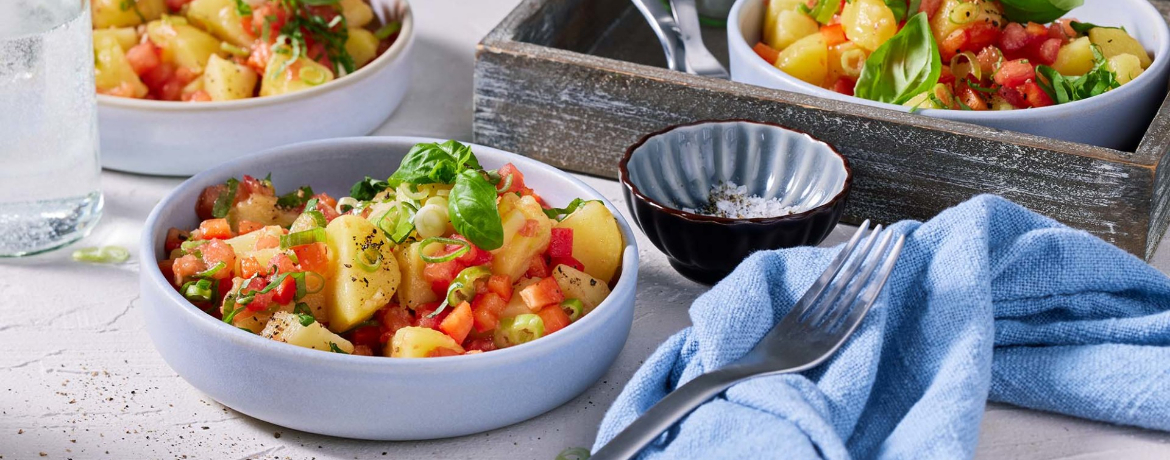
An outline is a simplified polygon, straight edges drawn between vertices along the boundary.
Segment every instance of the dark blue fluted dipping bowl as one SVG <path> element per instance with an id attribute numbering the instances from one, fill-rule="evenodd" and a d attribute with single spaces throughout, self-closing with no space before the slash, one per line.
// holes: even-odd
<path id="1" fill-rule="evenodd" d="M 620 164 L 620 175 L 626 201 L 636 222 L 655 246 L 665 253 L 673 267 L 681 274 L 695 281 L 710 284 L 722 279 L 750 254 L 757 251 L 819 244 L 831 233 L 842 215 L 853 178 L 848 161 L 831 146 L 804 133 L 769 123 L 740 120 L 700 122 L 672 127 L 646 136 L 627 150 Z M 799 206 L 804 212 L 775 217 L 740 219 L 723 218 L 684 212 L 684 208 L 697 209 L 707 205 L 712 187 L 728 181 L 747 187 L 750 194 L 768 198 L 779 198 L 787 206 Z"/>

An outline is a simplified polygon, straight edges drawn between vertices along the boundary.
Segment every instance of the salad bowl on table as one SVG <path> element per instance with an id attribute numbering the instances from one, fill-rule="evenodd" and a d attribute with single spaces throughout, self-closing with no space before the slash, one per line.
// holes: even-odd
<path id="1" fill-rule="evenodd" d="M 242 331 L 202 311 L 178 293 L 161 271 L 146 263 L 140 277 L 142 308 L 150 337 L 161 356 L 186 381 L 219 402 L 249 416 L 289 428 L 326 435 L 375 440 L 419 440 L 465 435 L 494 429 L 529 419 L 563 404 L 587 389 L 605 373 L 624 345 L 632 323 L 639 254 L 632 231 L 619 212 L 602 195 L 569 174 L 534 160 L 487 147 L 470 145 L 484 168 L 498 168 L 510 162 L 525 173 L 525 182 L 553 206 L 564 205 L 577 198 L 601 201 L 614 215 L 624 240 L 621 264 L 610 295 L 593 310 L 565 328 L 534 341 L 484 353 L 421 359 L 349 355 L 298 347 Z M 159 203 L 148 217 L 140 248 L 142 260 L 159 260 L 169 227 L 192 228 L 199 223 L 193 211 L 201 191 L 230 177 L 269 172 L 275 184 L 311 184 L 320 192 L 345 197 L 353 184 L 370 175 L 390 175 L 413 145 L 435 140 L 404 137 L 371 137 L 315 141 L 274 149 L 212 168 L 187 180 Z"/>
<path id="2" fill-rule="evenodd" d="M 1142 74 L 1120 87 L 1086 99 L 1039 108 L 984 111 L 926 109 L 913 111 L 923 115 L 1121 150 L 1131 149 L 1138 144 L 1166 95 L 1167 81 L 1170 76 L 1170 30 L 1161 14 L 1147 0 L 1086 0 L 1083 5 L 1072 10 L 1065 16 L 1089 23 L 1122 27 L 1142 44 L 1153 57 L 1153 62 Z M 875 101 L 847 95 L 803 81 L 778 69 L 761 58 L 752 49 L 761 40 L 766 0 L 738 0 L 731 9 L 727 30 L 731 77 L 733 81 L 806 94 L 823 98 L 905 112 L 912 111 L 910 107 Z"/>

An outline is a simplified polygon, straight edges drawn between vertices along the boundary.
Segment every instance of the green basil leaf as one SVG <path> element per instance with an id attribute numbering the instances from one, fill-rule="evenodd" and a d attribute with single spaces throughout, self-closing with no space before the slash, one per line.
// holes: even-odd
<path id="1" fill-rule="evenodd" d="M 503 246 L 503 226 L 496 203 L 497 194 L 496 188 L 477 171 L 465 170 L 456 177 L 455 184 L 448 198 L 449 213 L 452 224 L 456 231 L 478 247 L 485 250 L 493 250 Z"/>
<path id="2" fill-rule="evenodd" d="M 1074 31 L 1081 35 L 1087 35 L 1089 31 L 1096 28 L 1113 29 L 1119 29 L 1124 31 L 1126 29 L 1123 27 L 1116 27 L 1102 26 L 1090 23 L 1074 21 L 1070 21 L 1070 26 Z"/>
<path id="3" fill-rule="evenodd" d="M 893 13 L 896 21 L 900 22 L 905 20 L 908 16 L 908 4 L 906 0 L 885 0 L 886 5 Z"/>
<path id="4" fill-rule="evenodd" d="M 582 205 L 596 200 L 587 201 L 577 197 L 576 199 L 572 200 L 568 206 L 564 208 L 551 208 L 543 210 L 547 217 L 558 221 L 562 220 L 575 211 Z"/>
<path id="5" fill-rule="evenodd" d="M 1053 100 L 1057 105 L 1084 99 L 1099 95 L 1121 86 L 1114 72 L 1108 69 L 1108 62 L 1097 46 L 1093 44 L 1094 67 L 1088 72 L 1083 75 L 1075 77 L 1064 76 L 1051 67 L 1041 65 L 1037 67 L 1036 71 L 1042 78 L 1037 81 L 1039 85 Z"/>
<path id="6" fill-rule="evenodd" d="M 451 140 L 441 144 L 437 143 L 418 144 L 413 147 L 404 158 L 399 168 L 389 179 L 389 186 L 395 186 L 401 183 L 423 184 L 440 183 L 448 184 L 453 182 L 459 173 L 468 169 L 481 169 L 478 161 L 469 147 L 458 142 Z"/>
<path id="7" fill-rule="evenodd" d="M 234 205 L 238 190 L 239 181 L 233 177 L 226 181 L 226 187 L 215 200 L 212 211 L 213 217 L 220 218 L 225 218 L 228 214 Z"/>
<path id="8" fill-rule="evenodd" d="M 289 209 L 297 208 L 305 204 L 315 194 L 310 186 L 304 186 L 294 191 L 279 197 L 276 203 L 278 207 Z"/>
<path id="9" fill-rule="evenodd" d="M 374 179 L 366 175 L 365 179 L 356 183 L 351 187 L 350 196 L 360 201 L 367 201 L 372 200 L 376 195 L 389 187 L 388 181 Z"/>
<path id="10" fill-rule="evenodd" d="M 928 90 L 936 84 L 941 74 L 942 63 L 938 46 L 932 34 L 926 14 L 918 13 L 913 16 L 898 33 L 872 53 L 865 63 L 855 89 L 855 95 L 862 98 L 887 103 L 902 104 L 916 95 Z"/>
<path id="11" fill-rule="evenodd" d="M 1083 0 L 1000 0 L 1007 19 L 1014 22 L 1036 22 L 1045 24 L 1060 18 L 1076 7 L 1083 5 Z"/>
<path id="12" fill-rule="evenodd" d="M 918 13 L 921 8 L 921 0 L 910 0 L 909 5 L 907 9 L 906 18 L 907 19 Z"/>

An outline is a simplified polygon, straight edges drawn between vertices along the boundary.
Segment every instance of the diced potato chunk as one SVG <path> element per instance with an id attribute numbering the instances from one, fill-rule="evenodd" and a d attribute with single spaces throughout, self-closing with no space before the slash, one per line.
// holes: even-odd
<path id="1" fill-rule="evenodd" d="M 1123 85 L 1140 75 L 1144 70 L 1141 66 L 1140 58 L 1130 54 L 1119 54 L 1108 59 L 1108 68 L 1116 74 L 1117 81 Z"/>
<path id="2" fill-rule="evenodd" d="M 258 239 L 263 236 L 271 236 L 279 238 L 283 233 L 281 226 L 271 225 L 259 230 L 254 231 L 225 240 L 228 245 L 232 247 L 233 251 L 238 255 L 237 260 L 246 256 L 254 251 Z"/>
<path id="3" fill-rule="evenodd" d="M 389 347 L 385 347 L 385 354 L 390 357 L 401 358 L 424 358 L 428 357 L 460 354 L 464 352 L 463 348 L 449 336 L 439 331 L 423 327 L 405 327 L 397 331 L 392 339 Z"/>
<path id="4" fill-rule="evenodd" d="M 1090 41 L 1099 47 L 1105 58 L 1110 58 L 1123 54 L 1129 54 L 1138 58 L 1143 69 L 1148 68 L 1152 61 L 1145 49 L 1137 40 L 1128 34 L 1125 30 L 1117 28 L 1095 27 L 1088 32 Z"/>
<path id="5" fill-rule="evenodd" d="M 818 33 L 807 36 L 794 43 L 780 53 L 775 64 L 775 67 L 796 78 L 808 83 L 818 86 L 822 85 L 828 74 L 828 49 L 827 44 L 822 34 Z"/>
<path id="6" fill-rule="evenodd" d="M 344 331 L 369 318 L 380 308 L 388 304 L 398 288 L 401 276 L 397 260 L 393 252 L 393 246 L 374 225 L 360 216 L 344 215 L 333 220 L 325 229 L 332 267 L 325 286 L 326 298 L 326 310 L 330 321 L 329 328 L 334 331 Z"/>
<path id="7" fill-rule="evenodd" d="M 780 29 L 777 27 L 780 13 L 784 11 L 798 11 L 804 0 L 772 0 L 767 3 L 767 8 L 762 33 L 761 41 L 770 46 L 776 41 L 775 33 Z"/>
<path id="8" fill-rule="evenodd" d="M 347 26 L 351 28 L 358 28 L 363 27 L 371 22 L 374 16 L 372 9 L 364 0 L 340 0 L 340 4 Z"/>
<path id="9" fill-rule="evenodd" d="M 846 37 L 858 45 L 872 52 L 896 34 L 898 25 L 893 13 L 882 0 L 855 0 L 846 3 L 841 13 L 840 18 Z"/>
<path id="10" fill-rule="evenodd" d="M 528 269 L 533 257 L 546 251 L 550 242 L 552 222 L 544 213 L 540 203 L 530 196 L 518 197 L 513 194 L 506 194 L 501 197 L 500 211 L 504 229 L 504 242 L 501 247 L 493 251 L 492 272 L 499 275 L 506 275 L 513 279 L 519 279 Z M 537 227 L 531 236 L 519 235 L 520 230 L 525 227 L 528 220 L 535 220 Z"/>
<path id="11" fill-rule="evenodd" d="M 1063 75 L 1068 76 L 1079 76 L 1084 74 L 1091 70 L 1094 65 L 1094 58 L 1092 50 L 1092 43 L 1088 37 L 1082 37 L 1073 40 L 1060 48 L 1055 61 L 1052 66 L 1054 70 Z"/>
<path id="12" fill-rule="evenodd" d="M 401 272 L 401 281 L 397 293 L 399 303 L 413 310 L 423 304 L 437 301 L 439 297 L 432 289 L 423 274 L 425 263 L 421 258 L 420 250 L 421 244 L 416 242 L 399 247 L 395 252 Z"/>
<path id="13" fill-rule="evenodd" d="M 610 289 L 606 283 L 574 268 L 566 265 L 557 265 L 553 271 L 553 276 L 566 299 L 579 299 L 585 307 L 585 313 L 597 307 L 610 293 Z"/>
<path id="14" fill-rule="evenodd" d="M 536 313 L 536 311 L 533 311 L 518 293 L 529 286 L 537 283 L 541 280 L 538 278 L 524 278 L 513 284 L 513 295 L 499 315 L 499 318 L 503 318 L 514 317 L 521 314 Z"/>
<path id="15" fill-rule="evenodd" d="M 201 73 L 212 55 L 225 53 L 221 48 L 220 41 L 209 34 L 198 28 L 180 21 L 176 21 L 174 17 L 165 17 L 160 20 L 150 22 L 147 26 L 147 35 L 153 43 L 161 48 L 163 60 L 192 70 L 197 73 Z"/>
<path id="16" fill-rule="evenodd" d="M 129 27 L 139 25 L 146 21 L 151 21 L 158 18 L 167 11 L 165 0 L 93 0 L 91 4 L 92 12 L 92 23 L 94 29 L 103 29 L 111 27 Z"/>
<path id="17" fill-rule="evenodd" d="M 784 10 L 778 12 L 776 17 L 768 23 L 769 28 L 764 30 L 765 43 L 774 49 L 783 50 L 798 40 L 815 33 L 819 33 L 819 24 L 812 18 L 806 14 L 795 10 Z"/>
<path id="18" fill-rule="evenodd" d="M 624 240 L 615 218 L 604 204 L 595 201 L 584 204 L 555 226 L 559 228 L 568 228 L 573 230 L 573 257 L 583 264 L 585 272 L 604 283 L 611 282 L 615 273 L 621 265 Z"/>
<path id="19" fill-rule="evenodd" d="M 377 50 L 379 45 L 379 41 L 373 33 L 367 30 L 358 28 L 350 28 L 348 34 L 348 38 L 345 45 L 346 50 L 353 58 L 355 67 L 359 68 L 371 61 L 377 56 Z"/>
<path id="20" fill-rule="evenodd" d="M 113 39 L 118 43 L 123 51 L 127 51 L 132 47 L 139 43 L 139 37 L 135 29 L 131 27 L 124 27 L 120 28 L 115 28 L 97 29 L 93 30 L 93 41 L 95 44 L 107 39 Z"/>
<path id="21" fill-rule="evenodd" d="M 239 14 L 235 0 L 193 0 L 188 4 L 186 15 L 192 23 L 206 30 L 216 37 L 233 45 L 246 48 L 250 47 L 256 39 L 244 27 L 244 22 Z"/>
<path id="22" fill-rule="evenodd" d="M 301 323 L 299 316 L 288 312 L 281 311 L 275 314 L 261 333 L 262 337 L 303 347 L 326 351 L 331 351 L 334 347 L 346 353 L 353 353 L 354 347 L 352 343 L 322 326 L 320 322 L 315 321 L 306 326 Z"/>
<path id="23" fill-rule="evenodd" d="M 237 204 L 230 210 L 227 218 L 233 229 L 238 229 L 238 224 L 242 219 L 266 225 L 278 225 L 282 227 L 290 226 L 297 217 L 298 213 L 277 207 L 278 197 L 259 194 L 252 194 L 245 200 Z"/>
<path id="24" fill-rule="evenodd" d="M 931 28 L 937 41 L 941 44 L 953 31 L 978 23 L 987 23 L 1002 28 L 1006 23 L 999 2 L 988 0 L 945 0 L 938 8 L 937 13 L 930 18 Z M 960 4 L 972 4 L 968 6 L 961 6 L 965 9 L 973 8 L 975 12 L 975 18 L 968 20 L 964 18 L 958 22 L 952 19 L 952 12 L 956 18 L 964 15 L 962 10 L 955 12 L 956 8 L 960 8 Z"/>
<path id="25" fill-rule="evenodd" d="M 302 56 L 291 62 L 292 53 L 287 46 L 275 46 L 273 50 L 273 54 L 266 67 L 264 76 L 261 84 L 260 96 L 271 96 L 295 92 L 323 84 L 335 78 L 332 70 L 311 59 Z"/>
<path id="26" fill-rule="evenodd" d="M 252 97 L 258 78 L 256 72 L 249 67 L 222 58 L 217 55 L 212 55 L 208 62 L 207 67 L 202 77 L 204 81 L 204 89 L 213 101 L 222 101 L 242 99 Z"/>
<path id="27" fill-rule="evenodd" d="M 142 82 L 129 63 L 122 48 L 114 37 L 103 37 L 100 41 L 95 37 L 94 47 L 95 57 L 95 82 L 96 90 L 100 93 L 110 93 L 119 95 L 139 98 L 143 97 L 148 93 L 148 89 Z"/>

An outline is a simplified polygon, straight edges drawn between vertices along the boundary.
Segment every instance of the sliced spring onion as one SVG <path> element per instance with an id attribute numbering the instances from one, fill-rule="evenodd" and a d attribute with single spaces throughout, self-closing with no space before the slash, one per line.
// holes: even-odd
<path id="1" fill-rule="evenodd" d="M 280 236 L 280 249 L 282 250 L 297 246 L 326 241 L 326 234 L 324 228 L 320 227 Z"/>
<path id="2" fill-rule="evenodd" d="M 72 259 L 79 262 L 117 264 L 122 263 L 129 259 L 129 251 L 124 248 L 117 246 L 104 246 L 102 247 L 91 247 L 79 249 L 72 253 Z"/>
<path id="3" fill-rule="evenodd" d="M 378 29 L 374 33 L 375 37 L 380 40 L 384 40 L 396 33 L 401 29 L 401 23 L 397 21 L 393 21 L 386 24 Z"/>
<path id="4" fill-rule="evenodd" d="M 328 74 L 320 68 L 313 66 L 305 66 L 298 71 L 298 75 L 301 80 L 306 83 L 313 86 L 319 85 L 325 82 L 328 78 Z"/>
<path id="5" fill-rule="evenodd" d="M 497 187 L 497 192 L 502 193 L 508 190 L 512 187 L 513 181 L 513 175 L 510 174 L 501 180 L 502 184 Z"/>
<path id="6" fill-rule="evenodd" d="M 239 308 L 235 308 L 236 303 L 235 296 L 230 295 L 224 299 L 224 303 L 222 309 L 223 313 L 223 321 L 228 324 L 232 324 L 232 321 L 238 313 L 246 308 L 245 306 L 240 306 Z"/>
<path id="7" fill-rule="evenodd" d="M 312 315 L 311 311 L 307 303 L 302 302 L 298 302 L 294 305 L 293 314 L 305 314 Z"/>
<path id="8" fill-rule="evenodd" d="M 228 179 L 225 183 L 226 187 L 217 197 L 213 205 L 212 213 L 213 217 L 220 218 L 226 217 L 230 210 L 235 204 L 239 183 L 237 179 L 233 177 Z"/>
<path id="9" fill-rule="evenodd" d="M 576 321 L 584 314 L 584 304 L 578 299 L 573 299 L 567 299 L 561 303 L 561 307 L 569 317 L 571 321 Z"/>
<path id="10" fill-rule="evenodd" d="M 328 24 L 328 28 L 332 28 L 338 25 L 344 18 L 343 16 L 339 15 L 335 16 Z"/>
<path id="11" fill-rule="evenodd" d="M 250 51 L 240 47 L 231 44 L 227 42 L 221 42 L 220 48 L 224 51 L 238 57 L 247 57 L 250 55 Z"/>
<path id="12" fill-rule="evenodd" d="M 429 193 L 426 191 L 420 191 L 415 185 L 407 183 L 401 183 L 396 189 L 397 194 L 404 196 L 413 200 L 422 200 L 428 197 Z"/>
<path id="13" fill-rule="evenodd" d="M 180 248 L 184 253 L 190 253 L 194 252 L 196 248 L 200 246 L 209 242 L 209 240 L 189 240 L 181 243 Z"/>
<path id="14" fill-rule="evenodd" d="M 424 238 L 434 237 L 443 235 L 446 231 L 449 223 L 449 217 L 447 205 L 440 206 L 433 203 L 428 203 L 418 210 L 413 220 L 414 225 L 419 237 Z"/>
<path id="15" fill-rule="evenodd" d="M 347 196 L 342 198 L 337 201 L 337 205 L 336 209 L 338 213 L 343 214 L 348 212 L 354 209 L 361 209 L 361 202 L 355 198 Z"/>
<path id="16" fill-rule="evenodd" d="M 299 264 L 299 258 L 296 254 L 295 251 L 285 251 L 285 255 L 291 260 L 293 264 Z"/>
<path id="17" fill-rule="evenodd" d="M 343 354 L 350 354 L 340 349 L 336 343 L 332 342 L 329 343 L 331 353 L 332 352 Z"/>
<path id="18" fill-rule="evenodd" d="M 382 264 L 382 255 L 380 247 L 371 246 L 360 252 L 355 259 L 355 261 L 360 268 L 367 272 L 373 272 L 379 269 Z"/>
<path id="19" fill-rule="evenodd" d="M 503 348 L 523 344 L 539 338 L 543 336 L 545 329 L 543 321 L 540 316 L 533 314 L 523 314 L 510 318 L 506 318 L 501 320 L 494 334 L 494 340 L 497 346 Z"/>
<path id="20" fill-rule="evenodd" d="M 980 5 L 974 2 L 970 2 L 966 3 L 959 3 L 952 9 L 948 17 L 948 21 L 954 24 L 963 25 L 968 24 L 976 20 L 979 14 Z"/>
<path id="21" fill-rule="evenodd" d="M 843 52 L 840 56 L 840 63 L 845 75 L 856 79 L 861 73 L 868 57 L 863 49 L 851 49 Z"/>
<path id="22" fill-rule="evenodd" d="M 182 295 L 188 300 L 194 302 L 210 302 L 215 296 L 215 287 L 209 279 L 201 279 L 200 280 L 185 283 L 182 287 Z"/>
<path id="23" fill-rule="evenodd" d="M 306 314 L 298 314 L 297 317 L 301 325 L 306 327 L 312 325 L 316 320 L 312 315 Z"/>
<path id="24" fill-rule="evenodd" d="M 950 68 L 954 76 L 959 79 L 967 79 L 968 75 L 972 75 L 977 82 L 982 80 L 982 68 L 978 61 L 976 56 L 973 52 L 967 51 L 968 52 L 959 53 L 952 57 L 950 64 Z"/>
<path id="25" fill-rule="evenodd" d="M 426 317 L 432 318 L 438 315 L 449 305 L 458 305 L 463 302 L 472 300 L 476 292 L 476 282 L 482 280 L 489 278 L 492 274 L 488 266 L 475 266 L 462 269 L 450 284 L 445 299 L 436 310 Z"/>
<path id="26" fill-rule="evenodd" d="M 417 206 L 409 202 L 397 202 L 394 207 L 382 215 L 378 222 L 378 226 L 394 243 L 399 244 L 405 241 L 415 229 L 414 219 L 418 210 Z"/>
<path id="27" fill-rule="evenodd" d="M 424 262 L 433 263 L 440 263 L 450 261 L 467 253 L 470 249 L 469 243 L 465 241 L 456 239 L 440 237 L 432 237 L 422 240 L 419 247 L 420 257 Z M 461 247 L 449 254 L 436 257 L 427 255 L 425 250 L 429 244 L 440 243 L 447 245 L 460 245 Z"/>

